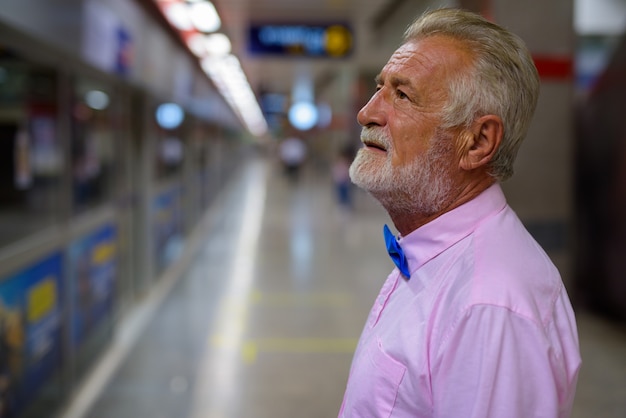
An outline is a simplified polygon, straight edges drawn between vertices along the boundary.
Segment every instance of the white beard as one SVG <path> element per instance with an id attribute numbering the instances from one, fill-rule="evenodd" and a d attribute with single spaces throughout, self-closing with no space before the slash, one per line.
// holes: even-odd
<path id="1" fill-rule="evenodd" d="M 350 177 L 353 183 L 372 194 L 389 212 L 398 213 L 418 213 L 424 215 L 429 215 L 439 212 L 447 203 L 453 187 L 453 181 L 448 172 L 446 164 L 453 149 L 452 138 L 441 135 L 436 135 L 431 142 L 433 146 L 424 154 L 418 156 L 408 164 L 397 168 L 392 167 L 391 159 L 392 143 L 382 128 L 368 128 L 364 127 L 362 131 L 362 137 L 368 137 L 385 146 L 387 153 L 385 158 L 380 154 L 360 149 L 350 168 Z"/>

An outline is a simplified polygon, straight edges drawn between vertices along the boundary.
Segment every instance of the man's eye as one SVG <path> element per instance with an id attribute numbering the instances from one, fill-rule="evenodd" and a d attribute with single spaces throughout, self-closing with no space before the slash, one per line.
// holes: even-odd
<path id="1" fill-rule="evenodd" d="M 398 98 L 403 99 L 407 99 L 408 97 L 403 91 L 399 90 L 397 90 L 396 93 Z"/>

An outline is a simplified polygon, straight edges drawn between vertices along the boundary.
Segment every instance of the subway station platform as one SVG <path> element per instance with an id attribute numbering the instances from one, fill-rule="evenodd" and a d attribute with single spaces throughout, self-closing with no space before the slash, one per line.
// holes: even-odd
<path id="1" fill-rule="evenodd" d="M 115 338 L 60 416 L 67 418 L 312 418 L 337 417 L 355 345 L 371 305 L 392 265 L 385 252 L 381 227 L 390 221 L 382 208 L 363 191 L 354 190 L 354 210 L 349 214 L 338 208 L 330 175 L 317 167 L 306 170 L 296 182 L 289 182 L 275 162 L 260 158 L 246 165 L 219 197 L 185 247 L 181 257 L 160 280 L 153 291 L 132 308 L 116 328 Z M 626 418 L 626 329 L 589 313 L 577 311 L 583 361 L 573 418 Z"/>

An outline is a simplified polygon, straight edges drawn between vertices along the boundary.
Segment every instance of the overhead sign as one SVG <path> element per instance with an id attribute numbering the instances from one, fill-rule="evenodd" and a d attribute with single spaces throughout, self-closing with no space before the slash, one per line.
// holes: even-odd
<path id="1" fill-rule="evenodd" d="M 324 58 L 341 58 L 349 55 L 353 47 L 353 35 L 348 26 L 342 24 L 310 25 L 270 24 L 254 25 L 249 28 L 249 35 L 248 50 L 253 55 L 267 55 Z"/>

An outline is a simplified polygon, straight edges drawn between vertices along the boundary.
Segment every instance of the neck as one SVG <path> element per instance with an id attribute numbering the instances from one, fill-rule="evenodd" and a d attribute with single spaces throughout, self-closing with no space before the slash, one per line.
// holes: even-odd
<path id="1" fill-rule="evenodd" d="M 475 198 L 485 190 L 495 183 L 494 179 L 490 177 L 479 182 L 466 185 L 448 199 L 440 209 L 433 213 L 421 213 L 417 211 L 408 212 L 405 210 L 395 208 L 381 201 L 381 203 L 388 213 L 394 225 L 401 235 L 405 236 L 442 215 L 458 207 Z"/>

